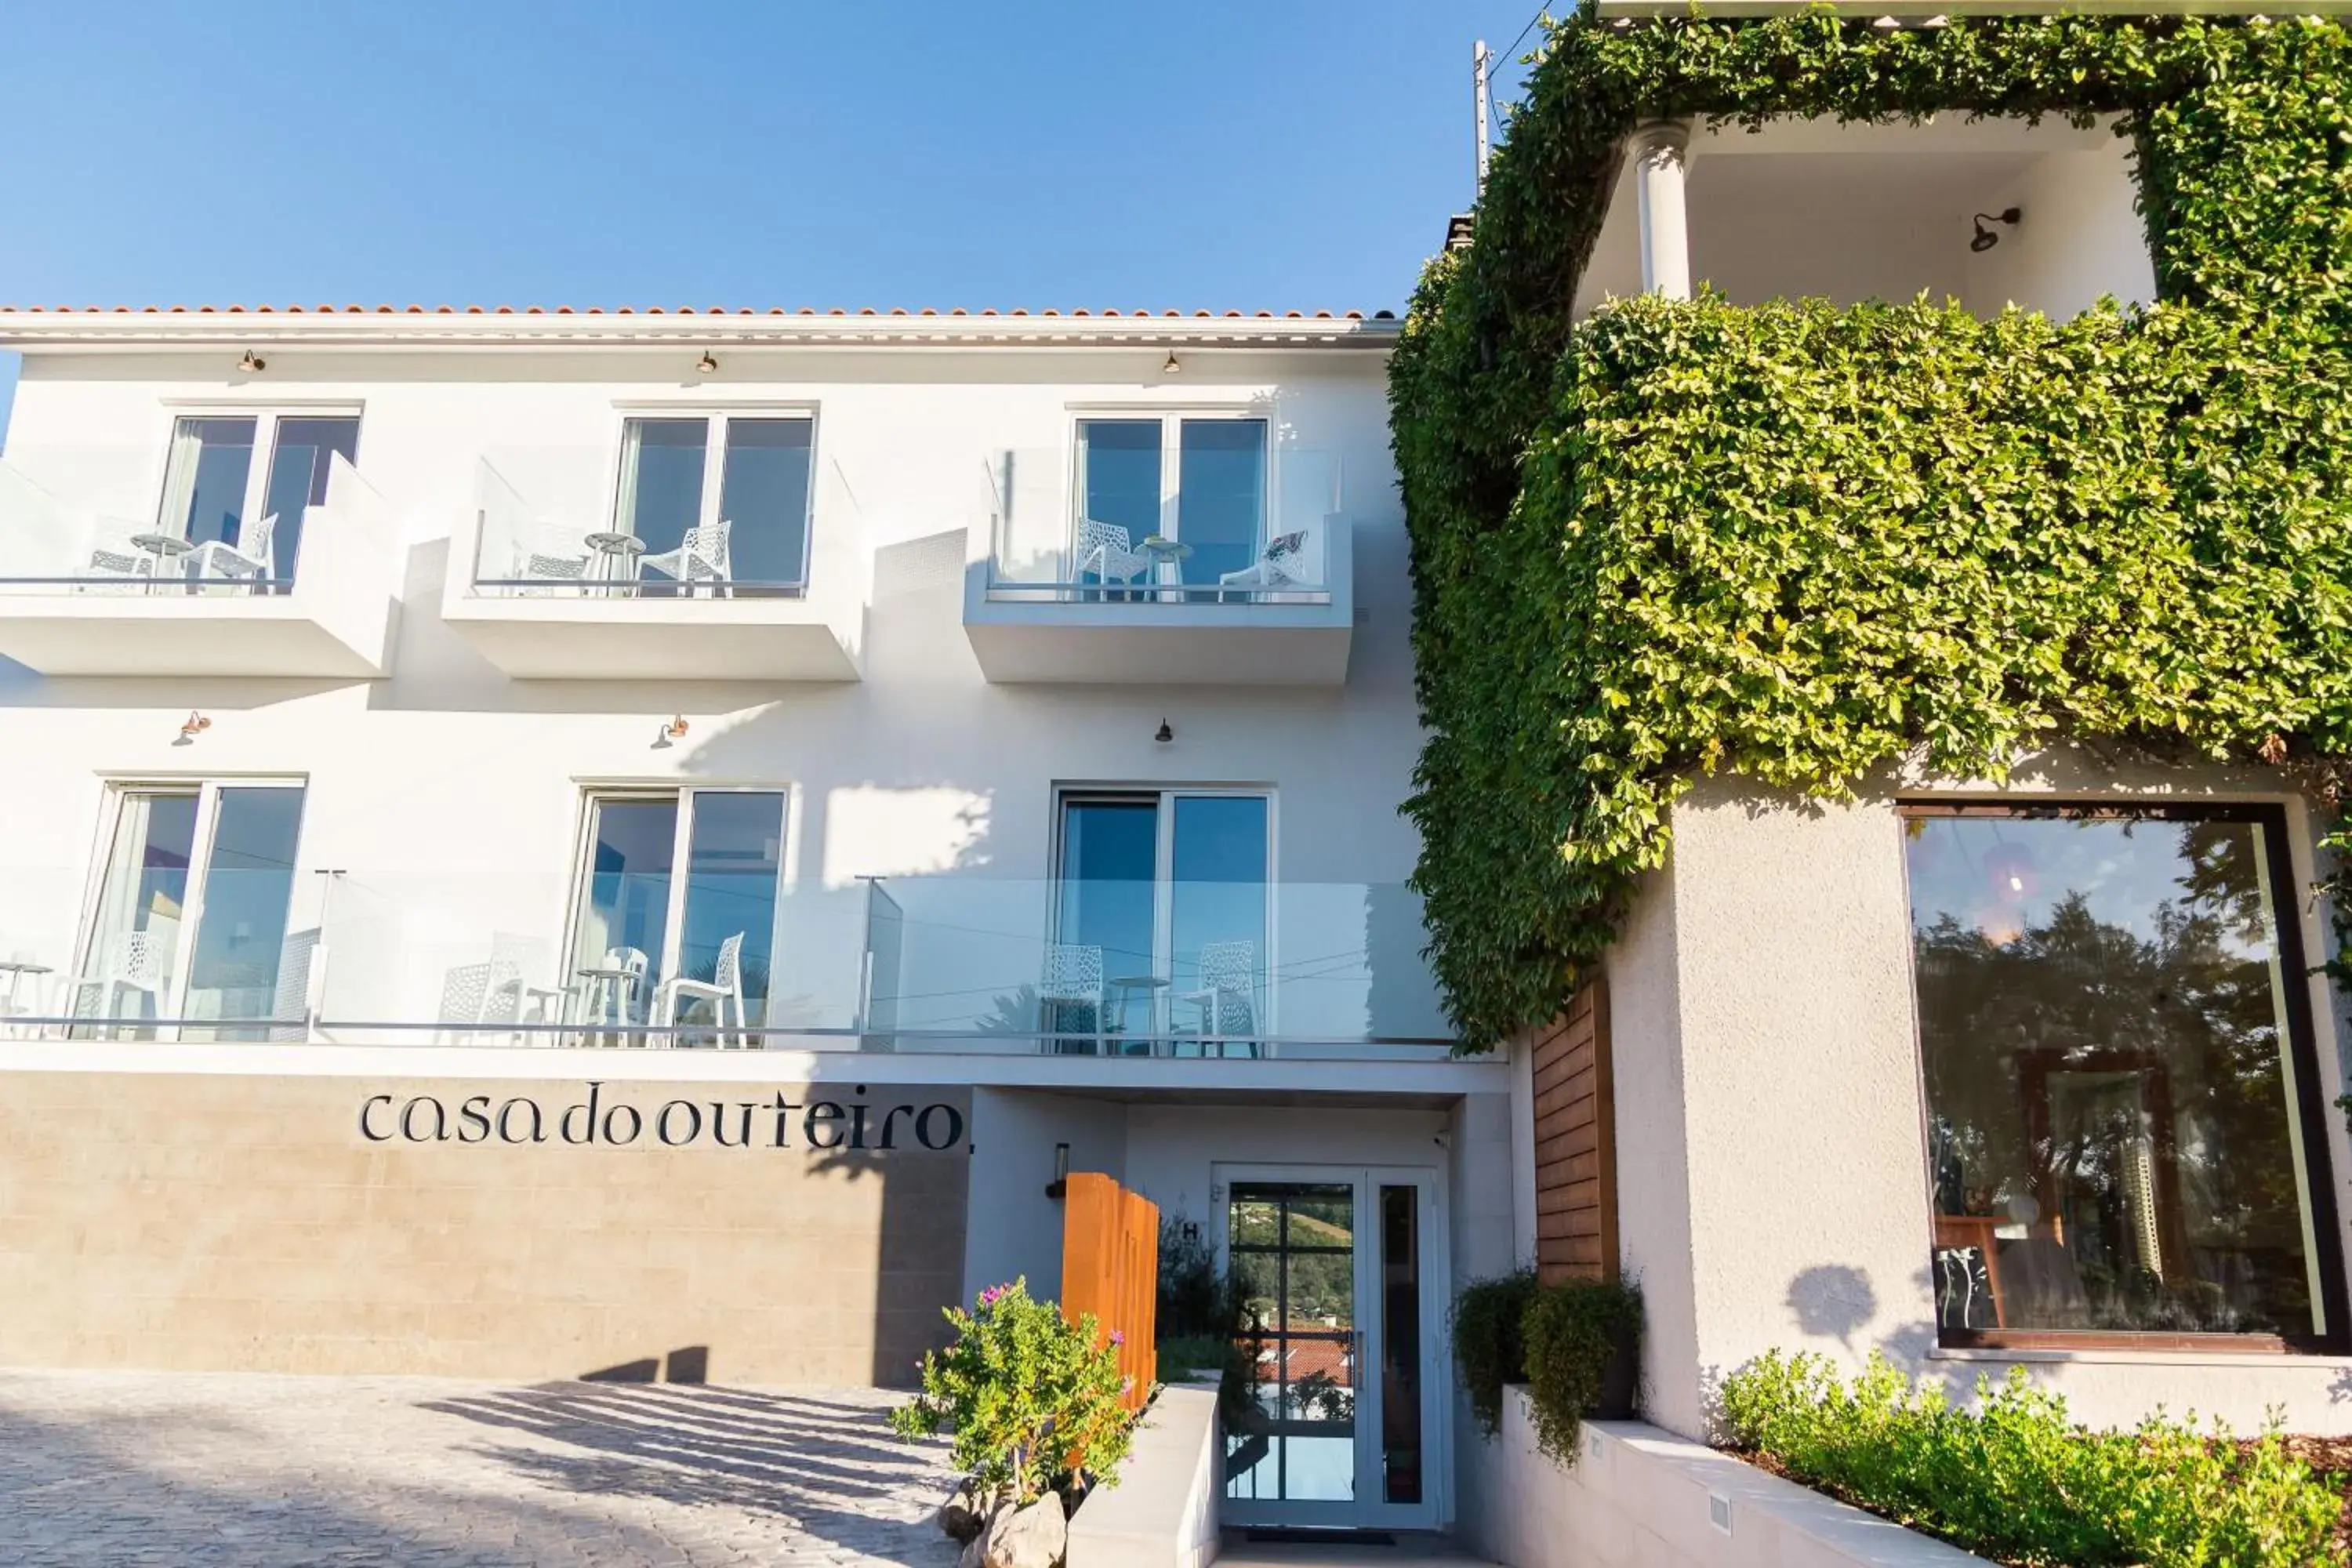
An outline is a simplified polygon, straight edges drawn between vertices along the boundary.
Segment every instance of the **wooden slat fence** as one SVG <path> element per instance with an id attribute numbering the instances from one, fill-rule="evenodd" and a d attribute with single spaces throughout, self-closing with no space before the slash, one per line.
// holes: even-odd
<path id="1" fill-rule="evenodd" d="M 1560 1018 L 1536 1036 L 1532 1043 L 1538 1272 L 1546 1284 L 1574 1279 L 1614 1279 L 1619 1268 L 1613 1094 L 1606 984 L 1597 977 L 1576 994 Z"/>
<path id="2" fill-rule="evenodd" d="M 1091 1312 L 1106 1336 L 1115 1328 L 1124 1335 L 1118 1360 L 1129 1384 L 1125 1403 L 1130 1410 L 1141 1409 L 1156 1380 L 1156 1315 L 1159 1223 L 1158 1205 L 1103 1173 L 1073 1172 L 1066 1180 L 1061 1308 L 1073 1325 Z"/>

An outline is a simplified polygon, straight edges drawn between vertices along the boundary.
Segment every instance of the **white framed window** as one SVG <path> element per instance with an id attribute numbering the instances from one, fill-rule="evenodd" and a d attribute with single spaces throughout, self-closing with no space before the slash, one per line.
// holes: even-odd
<path id="1" fill-rule="evenodd" d="M 663 557 L 678 557 L 673 577 L 688 580 L 682 553 L 691 547 L 705 565 L 694 574 L 707 578 L 713 567 L 732 594 L 798 595 L 808 585 L 813 514 L 814 415 L 804 409 L 631 411 L 623 417 L 613 514 L 614 531 L 634 537 L 657 570 Z"/>
<path id="2" fill-rule="evenodd" d="M 284 1024 L 300 1017 L 317 933 L 289 930 L 306 789 L 299 779 L 242 779 L 218 782 L 119 783 L 110 786 L 109 826 L 68 999 L 70 1015 L 94 1021 L 74 1032 L 161 1030 L 169 1038 L 265 1038 L 272 1020 Z M 159 1020 L 186 1020 L 176 1028 Z"/>
<path id="3" fill-rule="evenodd" d="M 355 465 L 362 415 L 356 407 L 289 407 L 279 409 L 190 409 L 174 416 L 156 531 L 194 550 L 214 543 L 238 549 L 268 569 L 256 574 L 280 584 L 293 580 L 307 512 L 325 501 L 335 457 Z"/>
<path id="4" fill-rule="evenodd" d="M 1200 786 L 1068 786 L 1056 793 L 1052 941 L 1057 948 L 1076 950 L 1075 969 L 1100 973 L 1102 1037 L 1129 1040 L 1214 1039 L 1213 1055 L 1262 1037 L 1272 1027 L 1274 811 L 1270 790 Z M 1065 1003 L 1049 1008 L 1044 1032 L 1067 1040 L 1088 1033 L 1087 1007 Z"/>
<path id="5" fill-rule="evenodd" d="M 1223 574 L 1244 571 L 1255 562 L 1265 542 L 1272 475 L 1271 418 L 1262 410 L 1080 411 L 1074 421 L 1073 541 L 1088 522 L 1124 530 L 1129 545 L 1139 548 L 1155 535 L 1179 548 L 1166 552 L 1174 574 L 1182 584 L 1214 587 Z"/>
<path id="6" fill-rule="evenodd" d="M 752 1030 L 764 1025 L 776 942 L 788 797 L 781 789 L 692 785 L 677 789 L 602 787 L 588 792 L 567 950 L 572 1013 L 582 1023 L 606 1021 L 638 1026 L 700 1022 Z"/>

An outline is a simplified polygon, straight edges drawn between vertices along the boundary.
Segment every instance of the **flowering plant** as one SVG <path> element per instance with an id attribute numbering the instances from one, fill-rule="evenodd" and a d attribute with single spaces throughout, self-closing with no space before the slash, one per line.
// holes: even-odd
<path id="1" fill-rule="evenodd" d="M 1023 1279 L 982 1290 L 971 1312 L 951 1308 L 945 1314 L 958 1337 L 946 1350 L 924 1355 L 920 1395 L 889 1414 L 892 1428 L 909 1440 L 948 1428 L 954 1434 L 953 1458 L 982 1485 L 1025 1503 L 1072 1471 L 1111 1484 L 1129 1446 L 1130 1419 L 1120 1402 L 1125 1382 L 1116 1358 L 1122 1337 L 1115 1331 L 1107 1340 L 1091 1313 L 1070 1325 L 1054 1303 L 1033 1300 Z"/>

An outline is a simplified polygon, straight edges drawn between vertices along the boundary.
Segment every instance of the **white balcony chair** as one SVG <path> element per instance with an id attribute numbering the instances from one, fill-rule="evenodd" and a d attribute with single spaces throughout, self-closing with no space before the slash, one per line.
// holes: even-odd
<path id="1" fill-rule="evenodd" d="M 585 592 L 592 553 L 582 532 L 543 525 L 527 541 L 515 544 L 508 577 L 528 584 L 569 585 Z"/>
<path id="2" fill-rule="evenodd" d="M 601 968 L 618 973 L 588 976 L 581 1013 L 583 1026 L 627 1026 L 635 1023 L 637 1000 L 649 967 L 648 956 L 641 950 L 631 948 L 609 948 L 602 959 Z M 634 1039 L 623 1037 L 623 1043 L 642 1043 L 642 1037 Z"/>
<path id="3" fill-rule="evenodd" d="M 1077 525 L 1076 557 L 1072 577 L 1075 584 L 1091 571 L 1098 576 L 1097 589 L 1107 589 L 1115 584 L 1129 585 L 1150 575 L 1156 563 L 1150 556 L 1131 547 L 1129 532 L 1124 527 L 1083 518 Z"/>
<path id="4" fill-rule="evenodd" d="M 727 1020 L 727 1004 L 731 999 L 734 1009 L 733 1043 L 748 1047 L 750 1040 L 740 973 L 740 954 L 746 933 L 739 931 L 726 938 L 719 946 L 711 982 L 674 975 L 656 987 L 653 1005 L 656 1023 L 669 1032 L 661 1037 L 664 1045 L 675 1045 L 677 1016 L 681 997 L 707 999 L 712 1003 L 719 1045 L 724 1049 L 731 1039 Z"/>
<path id="5" fill-rule="evenodd" d="M 120 1005 L 131 994 L 144 995 L 152 1012 L 161 1014 L 163 964 L 176 943 L 174 926 L 115 933 L 100 942 L 94 968 L 71 981 L 69 1013 L 82 1018 L 83 995 L 88 992 L 98 991 L 103 1010 L 88 1016 L 94 1021 L 121 1023 L 124 1016 Z"/>
<path id="6" fill-rule="evenodd" d="M 1245 1038 L 1255 1031 L 1255 957 L 1254 942 L 1246 941 L 1202 943 L 1199 957 L 1199 987 L 1178 994 L 1175 1002 L 1198 1008 L 1198 1033 L 1204 1037 L 1219 1037 L 1219 1056 L 1238 1036 L 1247 1053 L 1255 1055 L 1255 1043 Z"/>
<path id="7" fill-rule="evenodd" d="M 1308 585 L 1299 565 L 1307 535 L 1303 530 L 1271 538 L 1257 560 L 1249 567 L 1219 575 L 1219 589 L 1244 588 L 1267 592 Z"/>
<path id="8" fill-rule="evenodd" d="M 274 539 L 279 518 L 273 513 L 241 530 L 238 542 L 233 544 L 215 540 L 200 544 L 185 560 L 185 573 L 192 582 L 203 583 L 212 579 L 249 580 L 258 587 L 276 578 Z"/>
<path id="9" fill-rule="evenodd" d="M 677 550 L 641 557 L 638 563 L 641 580 L 647 572 L 656 573 L 684 584 L 689 596 L 697 582 L 710 582 L 714 597 L 726 595 L 731 578 L 730 538 L 731 521 L 723 519 L 708 527 L 688 528 Z"/>
<path id="10" fill-rule="evenodd" d="M 100 519 L 96 527 L 84 575 L 96 581 L 75 584 L 73 591 L 80 594 L 111 586 L 106 580 L 121 580 L 124 589 L 152 585 L 155 558 L 129 541 L 132 535 L 145 531 L 144 525 L 120 519 Z"/>
<path id="11" fill-rule="evenodd" d="M 1060 1027 L 1059 1007 L 1082 1005 L 1091 1010 L 1095 1054 L 1107 1055 L 1108 991 L 1104 971 L 1104 949 L 1098 945 L 1049 943 L 1046 950 L 1045 970 L 1038 989 L 1042 1026 L 1054 1037 L 1045 1047 L 1057 1053 L 1067 1051 L 1069 1042 L 1060 1037 L 1070 1032 Z"/>

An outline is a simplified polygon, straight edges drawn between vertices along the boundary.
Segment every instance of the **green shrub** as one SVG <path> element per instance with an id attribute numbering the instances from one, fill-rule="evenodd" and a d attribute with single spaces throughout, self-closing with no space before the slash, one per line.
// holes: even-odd
<path id="1" fill-rule="evenodd" d="M 2070 1423 L 2063 1398 L 2034 1388 L 2020 1367 L 1999 1385 L 1980 1377 L 1974 1410 L 1951 1407 L 1939 1387 L 1916 1385 L 1874 1353 L 1868 1368 L 1847 1384 L 1825 1358 L 1769 1352 L 1725 1381 L 1723 1415 L 1733 1441 L 1772 1459 L 1795 1479 L 1976 1552 L 2015 1563 L 2070 1568 L 2303 1568 L 2326 1560 L 2326 1544 L 2343 1506 L 2333 1487 L 2286 1453 L 2274 1430 L 2242 1447 L 2217 1423 L 2210 1436 L 2158 1414 L 2129 1433 L 2095 1433 Z"/>
<path id="2" fill-rule="evenodd" d="M 1162 1216 L 1158 1241 L 1159 1266 L 1156 1310 L 1156 1330 L 1164 1360 L 1166 1345 L 1171 1341 L 1197 1336 L 1229 1337 L 1240 1329 L 1242 1308 L 1239 1288 L 1229 1273 L 1219 1268 L 1213 1253 L 1197 1226 L 1186 1221 L 1180 1213 Z"/>
<path id="3" fill-rule="evenodd" d="M 1527 1379 L 1523 1320 L 1538 1287 L 1534 1271 L 1523 1269 L 1509 1275 L 1472 1282 L 1456 1294 L 1451 1311 L 1451 1331 L 1456 1362 L 1472 1410 L 1485 1435 L 1491 1440 L 1500 1430 L 1504 1386 Z"/>
<path id="4" fill-rule="evenodd" d="M 1229 1335 L 1191 1334 L 1160 1339 L 1156 1348 L 1159 1373 L 1162 1381 L 1172 1382 L 1201 1372 L 1223 1372 L 1233 1355 L 1234 1341 Z"/>
<path id="5" fill-rule="evenodd" d="M 1073 1471 L 1116 1485 L 1118 1464 L 1129 1447 L 1131 1420 L 1120 1403 L 1125 1383 L 1117 1363 L 1116 1336 L 1097 1348 L 1100 1326 L 1090 1313 L 1071 1326 L 1054 1303 L 1032 1300 L 1022 1279 L 982 1290 L 971 1313 L 950 1308 L 945 1312 L 958 1337 L 944 1352 L 925 1354 L 921 1368 L 922 1394 L 889 1414 L 892 1428 L 908 1440 L 952 1429 L 954 1459 L 985 1488 L 1003 1488 L 1017 1501 L 1029 1502 Z"/>
<path id="6" fill-rule="evenodd" d="M 1607 1376 L 1622 1343 L 1637 1350 L 1643 1309 L 1638 1288 L 1628 1281 L 1574 1281 L 1538 1289 L 1529 1300 L 1522 1320 L 1526 1370 L 1533 1425 L 1540 1449 L 1561 1465 L 1576 1463 L 1581 1419 L 1599 1406 Z"/>

